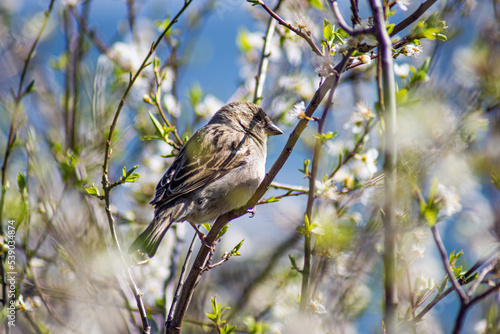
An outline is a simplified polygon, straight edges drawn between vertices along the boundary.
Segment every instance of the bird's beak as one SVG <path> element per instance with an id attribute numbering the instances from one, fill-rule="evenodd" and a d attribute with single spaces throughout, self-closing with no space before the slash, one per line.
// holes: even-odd
<path id="1" fill-rule="evenodd" d="M 277 127 L 277 126 L 272 123 L 268 124 L 265 129 L 268 136 L 280 135 L 283 134 L 283 131 Z"/>

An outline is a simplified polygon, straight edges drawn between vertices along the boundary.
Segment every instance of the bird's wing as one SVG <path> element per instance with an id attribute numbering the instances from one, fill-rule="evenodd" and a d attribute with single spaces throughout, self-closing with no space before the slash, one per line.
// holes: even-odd
<path id="1" fill-rule="evenodd" d="M 245 157 L 250 154 L 249 148 L 242 144 L 249 138 L 247 134 L 228 129 L 221 125 L 212 125 L 201 129 L 185 144 L 168 170 L 158 184 L 156 188 L 156 194 L 151 204 L 157 208 L 167 205 L 178 197 L 188 194 L 198 189 L 223 176 L 233 169 L 241 166 L 247 163 Z"/>

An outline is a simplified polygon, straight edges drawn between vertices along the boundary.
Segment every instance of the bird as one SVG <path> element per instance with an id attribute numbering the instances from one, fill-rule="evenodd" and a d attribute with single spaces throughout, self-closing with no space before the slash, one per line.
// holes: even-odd
<path id="1" fill-rule="evenodd" d="M 150 257 L 154 256 L 163 237 L 173 223 L 186 221 L 194 227 L 199 236 L 203 239 L 203 235 L 195 225 L 213 221 L 221 215 L 246 204 L 259 186 L 265 175 L 265 165 L 267 153 L 267 140 L 269 136 L 284 134 L 271 120 L 261 107 L 249 102 L 232 102 L 220 108 L 206 125 L 202 127 L 183 145 L 175 159 L 157 185 L 154 198 L 150 203 L 154 208 L 154 217 L 150 224 L 135 240 L 129 248 L 129 254 L 137 251 Z"/>

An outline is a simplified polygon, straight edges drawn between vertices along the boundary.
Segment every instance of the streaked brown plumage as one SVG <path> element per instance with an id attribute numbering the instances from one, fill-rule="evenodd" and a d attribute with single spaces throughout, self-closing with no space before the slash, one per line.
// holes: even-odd
<path id="1" fill-rule="evenodd" d="M 191 225 L 209 222 L 221 215 L 242 206 L 250 199 L 265 175 L 265 164 L 267 152 L 266 145 L 268 136 L 282 134 L 281 130 L 275 126 L 261 108 L 249 102 L 233 102 L 221 108 L 206 125 L 197 131 L 182 148 L 174 161 L 156 187 L 156 195 L 151 203 L 155 208 L 155 217 L 148 227 L 132 244 L 129 251 L 133 252 L 139 250 L 151 257 L 155 254 L 159 244 L 171 224 L 175 222 L 188 221 Z"/>

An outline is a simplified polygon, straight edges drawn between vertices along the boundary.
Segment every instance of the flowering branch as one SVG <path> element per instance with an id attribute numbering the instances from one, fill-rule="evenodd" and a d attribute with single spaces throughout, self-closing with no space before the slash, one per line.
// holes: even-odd
<path id="1" fill-rule="evenodd" d="M 320 56 L 324 56 L 320 49 L 317 46 L 312 39 L 310 31 L 309 31 L 304 28 L 298 27 L 300 28 L 296 28 L 289 23 L 285 21 L 272 10 L 261 0 L 247 0 L 255 5 L 259 5 L 263 7 L 273 18 L 277 20 L 279 24 L 284 26 L 299 36 L 306 40 L 306 41 L 310 46 L 313 52 Z"/>

